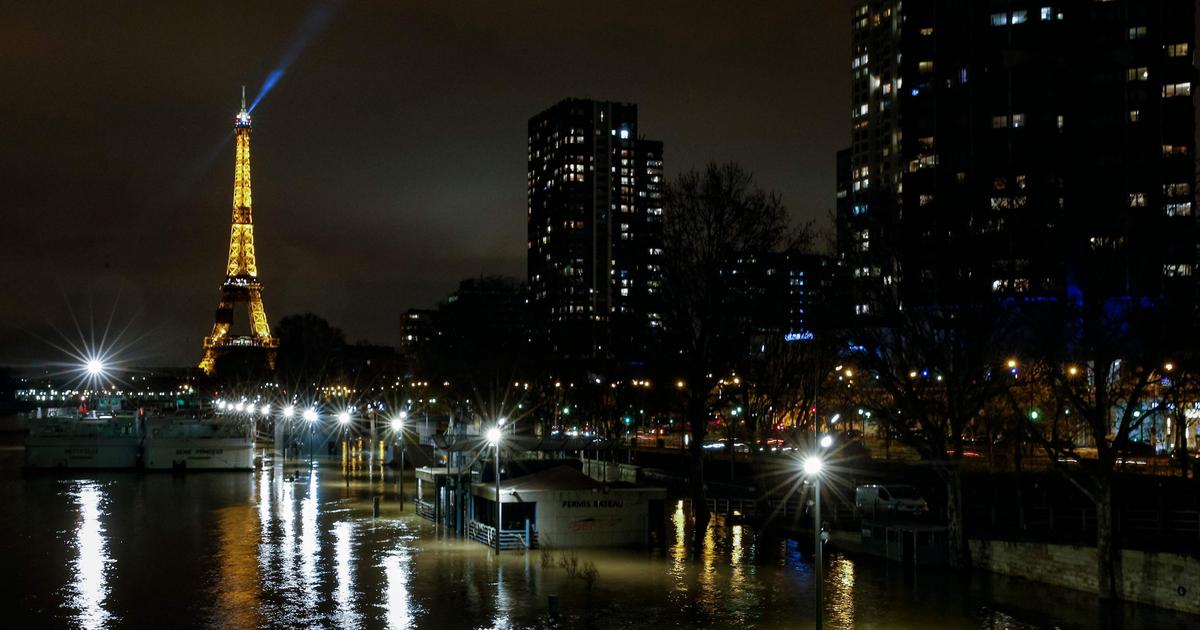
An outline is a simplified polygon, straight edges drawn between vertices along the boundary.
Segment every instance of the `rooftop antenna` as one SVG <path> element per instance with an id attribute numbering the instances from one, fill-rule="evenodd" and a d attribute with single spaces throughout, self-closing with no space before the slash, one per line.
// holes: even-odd
<path id="1" fill-rule="evenodd" d="M 246 110 L 246 102 L 245 89 L 245 85 L 242 85 L 241 88 L 242 93 L 241 98 L 241 109 L 244 113 Z"/>

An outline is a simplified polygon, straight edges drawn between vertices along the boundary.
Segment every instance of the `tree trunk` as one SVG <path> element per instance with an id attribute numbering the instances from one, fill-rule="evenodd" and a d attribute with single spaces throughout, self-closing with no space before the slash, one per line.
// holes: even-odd
<path id="1" fill-rule="evenodd" d="M 1119 560 L 1119 552 L 1114 542 L 1114 532 L 1111 478 L 1099 480 L 1096 496 L 1097 533 L 1098 593 L 1102 599 L 1115 599 L 1120 597 Z"/>
<path id="2" fill-rule="evenodd" d="M 702 434 L 698 437 L 695 431 L 693 431 L 689 448 L 689 484 L 694 524 L 692 545 L 698 549 L 702 543 L 711 515 L 707 505 L 707 495 L 705 486 L 704 475 L 703 449 Z"/>
<path id="3" fill-rule="evenodd" d="M 1188 421 L 1185 413 L 1179 412 L 1176 416 L 1175 428 L 1176 440 L 1175 452 L 1180 467 L 1181 477 L 1185 479 L 1188 477 L 1189 462 L 1187 440 Z"/>
<path id="4" fill-rule="evenodd" d="M 963 521 L 961 472 L 955 464 L 945 472 L 947 499 L 946 503 L 948 558 L 951 567 L 965 569 L 971 566 L 970 550 L 966 536 Z"/>
<path id="5" fill-rule="evenodd" d="M 699 549 L 703 542 L 705 533 L 711 517 L 706 501 L 707 497 L 704 474 L 704 438 L 707 431 L 707 419 L 705 411 L 705 400 L 689 400 L 688 416 L 690 433 L 689 456 L 689 484 L 694 525 L 692 545 L 695 549 Z"/>

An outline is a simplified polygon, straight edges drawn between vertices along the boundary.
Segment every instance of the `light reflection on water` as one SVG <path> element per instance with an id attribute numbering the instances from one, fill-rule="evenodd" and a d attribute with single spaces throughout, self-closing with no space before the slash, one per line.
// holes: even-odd
<path id="1" fill-rule="evenodd" d="M 382 564 L 384 570 L 386 586 L 384 604 L 386 612 L 386 620 L 388 628 L 407 628 L 412 625 L 414 618 L 409 587 L 411 568 L 411 550 L 406 547 L 400 547 L 389 553 L 385 558 Z"/>
<path id="2" fill-rule="evenodd" d="M 346 480 L 335 467 L 293 482 L 278 468 L 251 475 L 111 475 L 70 483 L 34 478 L 0 483 L 0 498 L 39 515 L 22 521 L 0 519 L 0 540 L 22 540 L 21 570 L 24 580 L 0 592 L 0 602 L 16 621 L 7 627 L 47 625 L 39 614 L 54 616 L 54 625 L 101 629 L 126 620 L 187 613 L 201 625 L 236 627 L 530 628 L 546 626 L 548 593 L 558 595 L 565 627 L 627 628 L 662 627 L 811 628 L 813 601 L 811 557 L 801 542 L 765 536 L 751 526 L 714 521 L 697 550 L 689 549 L 691 526 L 683 503 L 668 513 L 667 542 L 661 550 L 576 551 L 579 562 L 595 562 L 599 576 L 591 591 L 557 565 L 542 566 L 539 553 L 506 552 L 498 558 L 482 544 L 439 538 L 431 525 L 407 512 L 401 517 L 394 499 L 385 497 L 381 519 L 371 518 L 371 487 L 377 492 L 385 480 L 365 469 Z M 829 628 L 958 628 L 972 630 L 1057 626 L 1094 627 L 1099 620 L 1087 596 L 1019 582 L 926 571 L 914 575 L 889 563 L 830 554 L 827 560 L 825 613 Z M 1140 626 L 1199 627 L 1170 617 L 1147 617 L 1143 611 Z M 55 522 L 47 535 L 32 523 Z M 62 557 L 59 563 L 31 560 Z"/>
<path id="3" fill-rule="evenodd" d="M 309 477 L 307 485 L 307 493 L 301 504 L 301 532 L 299 544 L 299 551 L 301 558 L 301 568 L 299 590 L 302 610 L 306 613 L 313 611 L 317 604 L 318 554 L 319 540 L 317 522 L 317 495 L 319 472 L 314 471 Z"/>
<path id="4" fill-rule="evenodd" d="M 108 551 L 104 527 L 101 521 L 107 502 L 100 483 L 88 481 L 72 483 L 73 488 L 69 493 L 72 497 L 78 510 L 78 520 L 74 535 L 73 545 L 77 554 L 72 564 L 73 578 L 69 584 L 66 604 L 77 611 L 71 620 L 80 627 L 89 629 L 107 627 L 114 617 L 105 607 L 106 599 L 111 591 L 108 582 L 109 565 L 114 562 Z"/>
<path id="5" fill-rule="evenodd" d="M 335 593 L 335 600 L 337 604 L 338 620 L 338 626 L 345 628 L 356 628 L 361 626 L 361 619 L 356 603 L 357 598 L 354 588 L 354 575 L 352 570 L 353 554 L 353 534 L 354 524 L 349 521 L 340 521 L 333 526 L 337 585 Z"/>

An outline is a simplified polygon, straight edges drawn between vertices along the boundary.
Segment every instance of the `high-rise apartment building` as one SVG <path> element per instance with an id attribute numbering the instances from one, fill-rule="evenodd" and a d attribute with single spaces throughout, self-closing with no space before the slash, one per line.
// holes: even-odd
<path id="1" fill-rule="evenodd" d="M 531 311 L 536 329 L 552 356 L 562 359 L 616 359 L 637 361 L 645 356 L 662 324 L 659 303 L 661 289 L 663 162 L 661 142 L 643 139 L 639 134 L 636 105 L 568 98 L 528 120 L 528 280 Z"/>
<path id="2" fill-rule="evenodd" d="M 898 282 L 903 302 L 953 304 L 994 297 L 1036 301 L 1096 296 L 1132 296 L 1193 304 L 1196 272 L 1194 55 L 1195 51 L 1195 8 L 1192 0 L 1131 0 L 1048 2 L 938 0 L 904 3 L 872 0 L 856 7 L 853 25 L 853 141 L 839 179 L 839 259 L 854 279 L 852 289 L 857 313 L 871 310 L 871 289 Z"/>
<path id="3" fill-rule="evenodd" d="M 898 224 L 901 214 L 901 132 L 899 110 L 901 80 L 900 71 L 900 35 L 902 24 L 899 0 L 872 0 L 856 7 L 853 14 L 851 70 L 852 74 L 851 147 L 839 156 L 837 222 L 839 263 L 843 266 L 853 313 L 860 318 L 876 316 L 895 297 L 900 271 L 894 244 L 898 239 Z"/>

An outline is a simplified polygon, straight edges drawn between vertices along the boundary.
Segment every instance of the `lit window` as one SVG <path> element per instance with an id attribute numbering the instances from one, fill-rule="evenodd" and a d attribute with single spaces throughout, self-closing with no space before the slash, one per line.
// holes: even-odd
<path id="1" fill-rule="evenodd" d="M 1172 217 L 1178 216 L 1185 217 L 1192 216 L 1192 206 L 1191 202 L 1183 202 L 1181 203 L 1168 203 L 1165 207 L 1165 215 Z"/>
<path id="2" fill-rule="evenodd" d="M 1186 145 L 1163 145 L 1163 157 L 1185 156 L 1189 154 L 1189 147 Z"/>
<path id="3" fill-rule="evenodd" d="M 929 36 L 933 35 L 934 29 L 931 27 L 925 27 L 920 29 L 919 33 L 923 36 Z"/>
<path id="4" fill-rule="evenodd" d="M 1186 57 L 1188 54 L 1188 50 L 1189 46 L 1187 42 L 1181 43 L 1171 44 L 1165 47 L 1168 57 Z"/>
<path id="5" fill-rule="evenodd" d="M 1145 207 L 1146 203 L 1145 194 L 1143 193 L 1129 193 L 1128 197 L 1129 201 L 1129 207 Z"/>
<path id="6" fill-rule="evenodd" d="M 1133 109 L 1135 110 L 1130 110 L 1128 114 L 1129 122 L 1138 122 L 1140 119 L 1140 110 Z"/>
<path id="7" fill-rule="evenodd" d="M 1027 21 L 1027 12 L 1024 10 L 1015 10 L 1012 12 L 1011 21 L 1012 24 L 1018 24 L 1023 23 Z"/>
<path id="8" fill-rule="evenodd" d="M 1008 13 L 992 13 L 991 16 L 991 25 L 996 26 L 1004 26 L 1008 24 Z"/>
<path id="9" fill-rule="evenodd" d="M 1061 115 L 1057 115 L 1056 124 L 1057 122 L 1057 129 L 1061 130 L 1062 128 L 1063 130 L 1064 120 L 1064 116 L 1060 114 Z"/>
<path id="10" fill-rule="evenodd" d="M 1050 7 L 1041 7 L 1039 13 L 1040 19 L 1044 21 L 1048 21 L 1053 19 L 1053 9 Z"/>
<path id="11" fill-rule="evenodd" d="M 1008 124 L 1008 120 L 1007 116 L 1000 115 L 1002 116 L 994 116 L 992 119 L 992 128 L 1005 128 Z"/>
<path id="12" fill-rule="evenodd" d="M 1128 32 L 1128 39 L 1133 40 L 1141 39 L 1145 38 L 1146 34 L 1146 26 L 1135 26 L 1133 27 L 1129 27 Z"/>
<path id="13" fill-rule="evenodd" d="M 1190 82 L 1183 82 L 1181 83 L 1177 83 L 1164 85 L 1162 93 L 1163 97 L 1166 98 L 1180 96 L 1190 96 Z"/>
<path id="14" fill-rule="evenodd" d="M 1192 264 L 1180 263 L 1178 264 L 1164 264 L 1163 269 L 1163 275 L 1167 277 L 1190 277 L 1192 274 Z"/>
<path id="15" fill-rule="evenodd" d="M 1143 81 L 1149 78 L 1148 67 L 1134 67 L 1127 69 L 1127 81 Z"/>
<path id="16" fill-rule="evenodd" d="M 1012 115 L 1012 122 L 1011 126 L 1014 128 L 1019 128 L 1025 126 L 1025 115 L 1022 113 L 1016 113 Z"/>
<path id="17" fill-rule="evenodd" d="M 934 67 L 933 61 L 926 60 L 924 61 L 918 61 L 918 69 L 920 73 L 929 73 L 933 71 Z"/>
<path id="18" fill-rule="evenodd" d="M 1163 185 L 1163 194 L 1168 198 L 1173 198 L 1188 197 L 1191 192 L 1190 184 L 1186 182 L 1181 182 L 1177 183 L 1169 183 Z"/>

